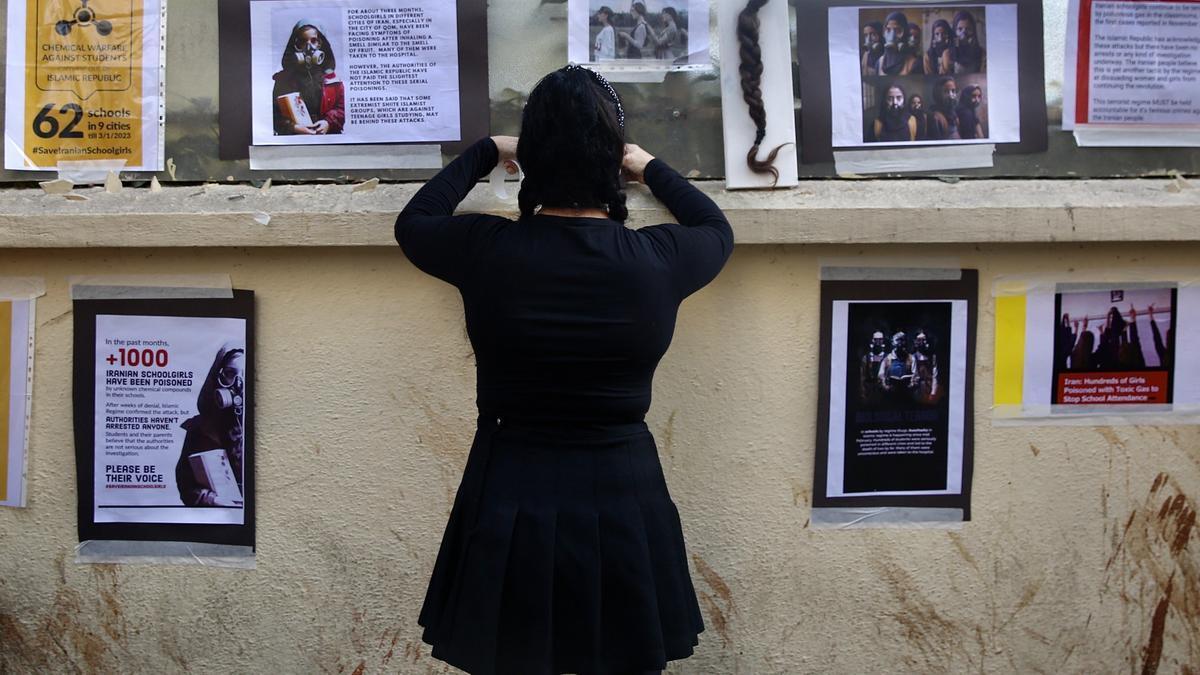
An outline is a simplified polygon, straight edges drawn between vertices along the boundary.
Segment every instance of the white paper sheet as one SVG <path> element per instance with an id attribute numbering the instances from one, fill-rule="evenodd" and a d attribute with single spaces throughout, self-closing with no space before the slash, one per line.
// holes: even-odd
<path id="1" fill-rule="evenodd" d="M 100 315 L 96 317 L 94 497 L 93 512 L 96 523 L 137 523 L 244 524 L 244 513 L 242 506 L 203 506 L 185 505 L 175 476 L 188 431 L 182 425 L 197 416 L 201 395 L 214 393 L 202 390 L 222 346 L 245 349 L 246 323 L 243 319 L 223 318 Z M 244 400 L 253 400 L 248 389 L 243 391 Z"/>
<path id="2" fill-rule="evenodd" d="M 255 0 L 251 5 L 253 145 L 276 145 L 443 142 L 460 141 L 458 38 L 456 3 L 415 0 Z M 303 106 L 313 126 L 299 126 L 321 132 L 312 135 L 296 132 L 294 126 L 277 115 L 277 96 L 300 92 L 307 86 L 315 91 L 307 97 L 320 103 Z M 314 49 L 297 50 L 294 38 L 303 42 L 300 26 L 318 23 Z M 300 65 L 304 59 L 321 61 L 319 66 Z"/>

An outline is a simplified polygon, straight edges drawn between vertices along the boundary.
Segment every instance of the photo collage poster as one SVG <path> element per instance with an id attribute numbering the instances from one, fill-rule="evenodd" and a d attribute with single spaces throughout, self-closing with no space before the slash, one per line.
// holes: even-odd
<path id="1" fill-rule="evenodd" d="M 75 426 L 79 499 L 79 540 L 137 540 L 254 545 L 253 342 L 253 293 L 236 290 L 232 298 L 137 300 L 75 300 Z"/>
<path id="2" fill-rule="evenodd" d="M 897 507 L 958 509 L 969 521 L 973 434 L 972 425 L 972 382 L 977 274 L 974 270 L 963 270 L 959 279 L 944 281 L 822 281 L 821 348 L 818 435 L 813 507 Z"/>

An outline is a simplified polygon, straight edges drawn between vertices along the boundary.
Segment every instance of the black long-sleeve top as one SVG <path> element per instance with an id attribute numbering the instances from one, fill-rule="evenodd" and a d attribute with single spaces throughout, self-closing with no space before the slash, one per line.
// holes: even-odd
<path id="1" fill-rule="evenodd" d="M 457 287 L 463 298 L 468 333 L 477 359 L 477 405 L 482 414 L 536 422 L 629 422 L 642 420 L 649 407 L 654 370 L 671 342 L 679 302 L 714 279 L 732 252 L 732 227 L 715 203 L 659 159 L 648 163 L 643 180 L 679 222 L 632 229 L 607 218 L 579 218 L 538 215 L 514 221 L 490 214 L 452 214 L 469 190 L 498 163 L 498 151 L 491 139 L 480 140 L 422 187 L 398 216 L 395 227 L 396 239 L 416 267 Z"/>

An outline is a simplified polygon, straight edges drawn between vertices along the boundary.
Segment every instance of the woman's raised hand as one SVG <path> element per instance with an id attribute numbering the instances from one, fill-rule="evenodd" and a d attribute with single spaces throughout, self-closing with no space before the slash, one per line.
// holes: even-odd
<path id="1" fill-rule="evenodd" d="M 518 137 L 512 136 L 493 136 L 492 139 L 496 145 L 498 150 L 498 164 L 503 167 L 509 175 L 515 175 L 518 171 L 516 160 Z"/>
<path id="2" fill-rule="evenodd" d="M 648 163 L 655 158 L 639 146 L 634 144 L 626 144 L 622 165 L 622 169 L 627 179 L 639 182 L 642 182 L 645 169 Z"/>

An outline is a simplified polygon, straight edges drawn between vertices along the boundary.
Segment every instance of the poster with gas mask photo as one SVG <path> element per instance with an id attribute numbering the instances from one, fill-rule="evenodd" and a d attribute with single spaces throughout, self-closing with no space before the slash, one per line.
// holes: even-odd
<path id="1" fill-rule="evenodd" d="M 253 145 L 347 144 L 460 141 L 458 12 L 454 2 L 424 2 L 420 0 L 256 0 L 250 3 Z"/>
<path id="2" fill-rule="evenodd" d="M 815 506 L 924 506 L 960 508 L 968 520 L 971 449 L 971 372 L 973 356 L 976 275 L 973 270 L 963 270 L 961 279 L 950 281 L 822 281 L 822 301 L 820 406 Z"/>
<path id="3" fill-rule="evenodd" d="M 121 539 L 199 542 L 253 546 L 253 293 L 235 290 L 233 298 L 106 300 L 75 300 L 75 424 L 78 480 L 80 540 Z"/>

